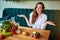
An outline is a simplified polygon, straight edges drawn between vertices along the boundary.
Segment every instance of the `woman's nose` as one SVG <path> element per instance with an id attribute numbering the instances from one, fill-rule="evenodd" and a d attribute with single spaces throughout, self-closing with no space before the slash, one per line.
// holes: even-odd
<path id="1" fill-rule="evenodd" d="M 39 11 L 39 9 L 36 10 Z"/>

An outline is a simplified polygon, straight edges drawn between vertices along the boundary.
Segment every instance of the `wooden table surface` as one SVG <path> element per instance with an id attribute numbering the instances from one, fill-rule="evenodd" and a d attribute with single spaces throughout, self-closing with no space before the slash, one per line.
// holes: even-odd
<path id="1" fill-rule="evenodd" d="M 23 34 L 15 35 L 14 35 L 7 37 L 4 39 L 2 40 L 48 40 L 50 32 L 50 30 L 43 30 L 30 28 L 20 26 L 20 30 L 23 32 L 24 30 L 24 32 L 28 32 L 29 34 L 29 36 L 21 35 Z M 34 30 L 35 31 L 36 31 L 40 33 L 41 37 L 36 39 L 35 38 L 30 36 Z"/>

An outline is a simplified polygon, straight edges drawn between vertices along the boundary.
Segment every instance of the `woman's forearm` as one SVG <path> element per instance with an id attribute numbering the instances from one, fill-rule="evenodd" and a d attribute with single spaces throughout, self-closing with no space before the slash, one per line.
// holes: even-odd
<path id="1" fill-rule="evenodd" d="M 28 17 L 24 17 L 28 26 L 30 26 L 30 23 L 28 19 L 26 18 Z"/>
<path id="2" fill-rule="evenodd" d="M 45 22 L 41 29 L 46 29 L 47 24 L 55 26 L 57 26 L 53 23 L 55 22 L 48 21 L 46 22 Z"/>
<path id="3" fill-rule="evenodd" d="M 46 29 L 47 24 L 49 23 L 45 22 L 41 29 Z"/>
<path id="4" fill-rule="evenodd" d="M 21 14 L 22 15 L 17 15 L 20 17 L 21 17 L 25 18 L 27 25 L 30 26 L 30 23 L 26 16 Z"/>

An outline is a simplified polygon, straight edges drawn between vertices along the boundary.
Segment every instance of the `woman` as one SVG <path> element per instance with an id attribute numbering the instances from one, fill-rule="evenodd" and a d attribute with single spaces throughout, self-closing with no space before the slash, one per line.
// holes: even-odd
<path id="1" fill-rule="evenodd" d="M 44 14 L 43 11 L 45 8 L 44 4 L 42 2 L 38 2 L 35 7 L 34 10 L 30 15 L 29 21 L 25 15 L 19 15 L 17 16 L 25 18 L 26 21 L 28 26 L 32 26 L 33 28 L 42 29 L 46 29 L 47 24 L 54 25 L 55 27 L 55 24 L 53 22 L 49 21 L 47 21 L 47 15 Z"/>

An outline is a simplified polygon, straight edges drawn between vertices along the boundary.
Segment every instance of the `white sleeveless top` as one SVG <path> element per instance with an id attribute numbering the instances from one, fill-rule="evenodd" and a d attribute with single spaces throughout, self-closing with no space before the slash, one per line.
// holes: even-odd
<path id="1" fill-rule="evenodd" d="M 44 24 L 47 20 L 47 15 L 46 15 L 43 13 L 38 17 L 35 23 L 36 24 L 32 24 L 32 17 L 33 13 L 34 12 L 30 13 L 30 19 L 29 17 L 30 25 L 30 26 L 34 27 L 32 28 L 43 29 L 43 26 Z"/>

